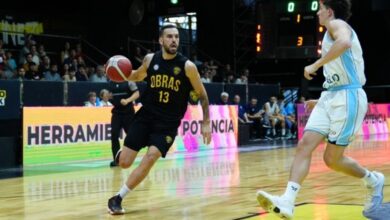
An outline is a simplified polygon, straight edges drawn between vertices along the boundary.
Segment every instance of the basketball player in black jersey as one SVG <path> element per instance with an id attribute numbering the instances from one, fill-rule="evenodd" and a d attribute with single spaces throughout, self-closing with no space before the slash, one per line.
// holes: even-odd
<path id="1" fill-rule="evenodd" d="M 195 90 L 199 97 L 203 112 L 203 119 L 201 130 L 205 144 L 210 144 L 211 132 L 209 116 L 209 104 L 208 97 L 195 64 L 176 51 L 179 46 L 179 33 L 176 26 L 170 24 L 162 27 L 160 31 L 159 42 L 161 46 L 161 50 L 153 54 L 146 55 L 141 66 L 137 70 L 133 71 L 129 79 L 131 81 L 140 81 L 145 80 L 147 83 L 147 87 L 144 93 L 141 97 L 142 107 L 136 114 L 131 124 L 126 137 L 124 146 L 117 156 L 118 164 L 123 168 L 127 168 L 131 166 L 135 159 L 139 150 L 145 146 L 149 147 L 140 164 L 130 175 L 125 183 L 116 195 L 108 200 L 108 209 L 111 214 L 125 214 L 121 205 L 122 199 L 138 185 L 146 176 L 157 160 L 161 157 L 165 157 L 177 134 L 177 130 L 184 115 L 187 108 L 190 90 Z"/>

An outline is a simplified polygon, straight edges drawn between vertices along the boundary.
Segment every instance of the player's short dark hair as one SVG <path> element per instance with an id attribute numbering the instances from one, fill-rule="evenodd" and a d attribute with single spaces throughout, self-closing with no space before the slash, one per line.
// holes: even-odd
<path id="1" fill-rule="evenodd" d="M 351 10 L 351 4 L 350 0 L 322 0 L 322 2 L 326 7 L 331 8 L 334 12 L 334 14 L 335 18 L 345 20 L 343 21 L 347 21 L 350 17 L 352 15 Z"/>
<path id="2" fill-rule="evenodd" d="M 163 34 L 165 29 L 172 28 L 176 28 L 177 30 L 177 26 L 173 24 L 167 24 L 163 26 L 160 28 L 159 35 L 160 38 Z"/>

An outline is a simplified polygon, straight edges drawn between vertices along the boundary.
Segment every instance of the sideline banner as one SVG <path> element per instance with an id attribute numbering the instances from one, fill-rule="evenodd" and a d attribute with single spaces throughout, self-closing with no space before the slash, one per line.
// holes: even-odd
<path id="1" fill-rule="evenodd" d="M 111 147 L 111 127 L 110 123 L 111 119 L 111 108 L 100 107 L 25 107 L 23 110 L 23 161 L 24 165 L 35 165 L 90 160 L 95 160 L 108 159 L 112 158 Z M 178 134 L 170 150 L 168 155 L 177 155 L 176 153 L 198 152 L 198 151 L 217 148 L 236 148 L 238 135 L 237 126 L 237 106 L 210 106 L 210 114 L 212 133 L 212 143 L 208 146 L 204 145 L 200 131 L 201 127 L 202 111 L 199 105 L 190 105 L 178 129 Z M 145 149 L 139 155 L 143 155 Z"/>
<path id="2" fill-rule="evenodd" d="M 390 129 L 390 104 L 368 104 L 368 108 L 362 127 L 357 134 L 365 137 L 369 137 L 373 135 L 377 135 L 388 134 Z M 303 131 L 309 117 L 310 113 L 305 111 L 303 104 L 297 104 L 298 122 L 298 134 L 299 140 L 303 135 Z"/>

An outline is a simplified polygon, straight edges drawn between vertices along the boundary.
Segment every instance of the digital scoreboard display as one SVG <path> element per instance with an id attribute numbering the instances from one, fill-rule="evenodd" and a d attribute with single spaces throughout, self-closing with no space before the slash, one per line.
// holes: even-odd
<path id="1" fill-rule="evenodd" d="M 319 8 L 319 0 L 296 0 L 292 1 L 286 0 L 277 0 L 264 3 L 258 4 L 257 16 L 258 20 L 257 25 L 262 28 L 257 30 L 257 32 L 260 37 L 256 36 L 256 50 L 259 57 L 270 58 L 279 58 L 283 59 L 296 58 L 314 58 L 320 56 L 320 48 L 322 37 L 325 29 L 318 24 L 318 18 L 316 14 Z M 259 42 L 259 39 L 263 39 L 263 42 Z M 260 46 L 260 50 L 257 48 Z"/>

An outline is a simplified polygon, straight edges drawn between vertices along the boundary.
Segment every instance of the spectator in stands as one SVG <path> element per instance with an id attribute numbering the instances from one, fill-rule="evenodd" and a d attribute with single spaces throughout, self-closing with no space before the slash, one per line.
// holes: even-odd
<path id="1" fill-rule="evenodd" d="M 67 64 L 63 64 L 62 71 L 62 75 L 61 73 L 62 77 L 63 77 L 63 76 L 68 74 L 69 76 L 69 65 Z"/>
<path id="2" fill-rule="evenodd" d="M 84 66 L 80 66 L 78 69 L 78 72 L 77 70 L 76 75 L 77 81 L 88 81 L 89 78 L 85 67 Z"/>
<path id="3" fill-rule="evenodd" d="M 31 50 L 32 57 L 32 61 L 38 65 L 40 64 L 40 57 L 36 47 L 36 45 L 32 45 L 30 50 Z"/>
<path id="4" fill-rule="evenodd" d="M 263 118 L 264 111 L 259 107 L 258 103 L 258 99 L 254 97 L 252 97 L 246 109 L 246 113 L 248 120 L 248 122 L 252 122 L 253 123 L 250 130 L 250 138 L 258 138 L 260 137 L 262 132 Z"/>
<path id="5" fill-rule="evenodd" d="M 238 106 L 238 122 L 241 123 L 245 123 L 249 122 L 249 120 L 246 113 L 246 109 L 244 105 L 241 104 L 240 97 L 237 93 L 234 97 L 233 101 L 233 105 L 234 104 Z"/>
<path id="6" fill-rule="evenodd" d="M 201 82 L 202 81 L 204 83 L 211 83 L 210 72 L 208 69 L 204 69 L 202 72 Z"/>
<path id="7" fill-rule="evenodd" d="M 0 49 L 0 79 L 2 79 L 6 78 L 4 71 L 5 67 L 6 57 L 4 53 L 4 50 L 2 49 Z"/>
<path id="8" fill-rule="evenodd" d="M 12 57 L 12 53 L 10 51 L 6 52 L 5 56 L 3 55 L 4 51 L 3 49 L 0 49 L 0 68 L 3 72 L 3 74 L 2 78 L 6 79 L 10 79 L 13 78 L 16 72 L 16 67 L 17 69 L 16 62 Z"/>
<path id="9" fill-rule="evenodd" d="M 76 58 L 82 57 L 80 58 L 84 59 L 85 57 L 85 55 L 82 50 L 82 46 L 81 43 L 78 43 L 76 46 Z"/>
<path id="10" fill-rule="evenodd" d="M 23 47 L 21 49 L 19 53 L 19 65 L 22 65 L 26 63 L 27 62 L 29 62 L 26 59 L 28 54 L 30 54 L 30 50 L 31 44 L 32 41 L 28 38 L 26 36 L 25 41 L 25 43 Z M 27 71 L 26 68 L 25 70 Z"/>
<path id="11" fill-rule="evenodd" d="M 61 63 L 65 63 L 66 58 L 67 59 L 71 56 L 70 51 L 70 44 L 69 42 L 65 42 L 64 47 L 64 48 L 61 52 Z"/>
<path id="12" fill-rule="evenodd" d="M 281 135 L 284 136 L 285 136 L 286 132 L 285 125 L 285 119 L 283 115 L 281 114 L 277 101 L 277 97 L 275 96 L 271 96 L 269 102 L 266 102 L 264 108 L 265 108 L 265 112 L 269 119 L 270 123 L 272 127 L 272 134 L 275 138 L 277 134 L 276 131 L 277 124 L 281 126 Z"/>
<path id="13" fill-rule="evenodd" d="M 98 66 L 97 67 L 97 72 L 94 74 L 90 76 L 90 81 L 93 82 L 107 82 L 107 79 L 105 71 L 104 66 L 100 65 Z"/>
<path id="14" fill-rule="evenodd" d="M 247 77 L 243 72 L 240 77 L 241 78 L 237 78 L 235 81 L 235 84 L 248 84 L 248 79 Z"/>
<path id="15" fill-rule="evenodd" d="M 229 105 L 229 94 L 226 92 L 222 92 L 220 96 L 220 99 L 217 103 L 217 105 Z"/>
<path id="16" fill-rule="evenodd" d="M 89 101 L 87 101 L 83 104 L 87 107 L 94 107 L 98 106 L 97 101 L 96 92 L 92 92 L 94 91 L 90 92 L 89 92 L 87 96 L 88 100 Z"/>
<path id="17" fill-rule="evenodd" d="M 76 74 L 76 70 L 72 67 L 70 67 L 68 73 L 65 73 L 63 77 L 63 80 L 67 82 L 73 82 L 77 81 Z"/>
<path id="18" fill-rule="evenodd" d="M 32 64 L 36 64 L 37 63 L 33 62 L 33 55 L 31 53 L 27 53 L 29 54 L 26 54 L 26 61 L 23 65 L 23 67 L 27 73 L 30 69 L 30 67 Z"/>
<path id="19" fill-rule="evenodd" d="M 69 56 L 65 58 L 64 57 L 64 62 L 62 63 L 72 66 L 74 58 L 75 59 L 77 60 L 76 55 L 76 51 L 75 49 L 71 49 L 70 52 Z M 77 62 L 76 63 L 77 65 Z"/>
<path id="20" fill-rule="evenodd" d="M 291 102 L 291 101 L 287 103 L 284 108 L 284 112 L 287 130 L 287 138 L 296 138 L 297 130 L 296 112 L 295 110 L 296 108 L 293 102 Z"/>
<path id="21" fill-rule="evenodd" d="M 25 77 L 26 72 L 24 68 L 22 67 L 21 66 L 18 70 L 16 75 L 13 75 L 15 76 L 11 79 L 18 80 L 23 80 L 27 79 Z"/>
<path id="22" fill-rule="evenodd" d="M 50 70 L 45 72 L 44 75 L 45 80 L 48 81 L 62 81 L 60 74 L 58 72 L 58 68 L 57 64 L 51 64 L 51 66 Z"/>
<path id="23" fill-rule="evenodd" d="M 44 56 L 42 61 L 40 65 L 39 66 L 39 71 L 43 73 L 48 72 L 50 71 L 51 65 L 50 66 L 51 62 L 51 61 L 49 57 L 48 56 Z"/>
<path id="24" fill-rule="evenodd" d="M 38 65 L 33 62 L 29 64 L 28 71 L 26 71 L 25 78 L 31 80 L 41 80 L 43 78 L 43 74 L 42 73 L 38 71 Z"/>
<path id="25" fill-rule="evenodd" d="M 106 89 L 102 89 L 100 92 L 100 106 L 113 106 L 111 102 L 108 100 L 112 98 L 111 97 L 112 94 Z"/>
<path id="26" fill-rule="evenodd" d="M 38 53 L 40 58 L 42 58 L 46 56 L 47 56 L 47 54 L 45 50 L 45 48 L 43 44 L 40 44 L 38 48 Z"/>
<path id="27" fill-rule="evenodd" d="M 225 83 L 230 84 L 230 83 L 234 83 L 235 82 L 235 78 L 234 75 L 228 75 L 227 74 Z"/>

